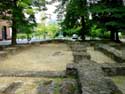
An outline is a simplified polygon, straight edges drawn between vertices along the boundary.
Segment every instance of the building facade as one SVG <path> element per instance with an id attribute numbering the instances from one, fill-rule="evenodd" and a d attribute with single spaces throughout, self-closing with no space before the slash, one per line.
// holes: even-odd
<path id="1" fill-rule="evenodd" d="M 11 39 L 12 31 L 10 27 L 10 22 L 5 20 L 0 20 L 0 40 L 10 40 Z"/>

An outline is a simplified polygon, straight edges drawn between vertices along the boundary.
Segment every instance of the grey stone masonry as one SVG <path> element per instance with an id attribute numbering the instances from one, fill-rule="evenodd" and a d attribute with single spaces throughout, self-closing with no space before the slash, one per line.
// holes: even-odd
<path id="1" fill-rule="evenodd" d="M 110 79 L 105 76 L 103 71 L 102 70 L 100 65 L 92 61 L 86 59 L 81 61 L 79 62 L 81 63 L 77 64 L 77 68 L 79 80 L 81 84 L 81 86 L 82 94 L 122 94 L 121 92 Z"/>
<path id="2" fill-rule="evenodd" d="M 115 63 L 111 64 L 103 64 L 102 67 L 103 71 L 105 72 L 107 76 L 125 76 L 125 63 Z"/>
<path id="3" fill-rule="evenodd" d="M 75 80 L 64 80 L 60 85 L 60 94 L 79 94 L 79 92 L 76 87 L 77 83 Z"/>
<path id="4" fill-rule="evenodd" d="M 51 81 L 45 81 L 44 83 L 40 83 L 38 87 L 37 88 L 37 93 L 35 94 L 54 94 L 55 85 L 54 81 L 50 80 Z"/>
<path id="5" fill-rule="evenodd" d="M 112 47 L 107 45 L 101 44 L 102 45 L 98 45 L 97 49 L 101 51 L 105 54 L 113 59 L 118 63 L 122 63 L 125 62 L 125 59 L 122 53 L 123 52 L 120 52 L 116 49 Z"/>
<path id="6" fill-rule="evenodd" d="M 79 61 L 85 58 L 90 59 L 91 59 L 90 55 L 88 53 L 84 52 L 73 52 L 74 59 L 74 63 L 79 63 Z"/>
<path id="7" fill-rule="evenodd" d="M 114 83 L 113 81 L 106 76 L 102 69 L 102 65 L 100 65 L 92 61 L 85 59 L 81 61 L 77 64 L 75 63 L 76 64 L 71 64 L 67 65 L 67 74 L 70 75 L 76 75 L 78 76 L 78 80 L 77 80 L 80 85 L 81 90 L 81 94 L 122 94 L 122 93 Z"/>

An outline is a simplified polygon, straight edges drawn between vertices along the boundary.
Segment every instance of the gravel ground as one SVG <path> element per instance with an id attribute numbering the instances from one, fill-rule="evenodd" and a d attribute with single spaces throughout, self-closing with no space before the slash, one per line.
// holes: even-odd
<path id="1" fill-rule="evenodd" d="M 12 70 L 21 71 L 60 71 L 65 70 L 66 66 L 66 64 L 71 63 L 73 62 L 73 58 L 72 53 L 69 47 L 65 44 L 57 44 L 51 43 L 53 44 L 43 44 L 35 46 L 32 47 L 27 50 L 23 50 L 25 51 L 19 53 L 15 55 L 9 56 L 6 60 L 2 61 L 0 67 L 0 71 L 4 71 L 2 70 L 9 71 L 14 71 Z"/>
<path id="2" fill-rule="evenodd" d="M 91 60 L 92 60 L 96 62 L 101 64 L 102 63 L 117 63 L 109 57 L 102 53 L 102 52 L 95 50 L 94 51 L 94 47 L 89 47 L 88 46 L 87 51 L 91 56 Z"/>

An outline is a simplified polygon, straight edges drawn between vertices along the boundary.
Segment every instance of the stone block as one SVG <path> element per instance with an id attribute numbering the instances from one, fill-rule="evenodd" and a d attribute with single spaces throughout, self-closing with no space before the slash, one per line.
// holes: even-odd
<path id="1" fill-rule="evenodd" d="M 77 84 L 76 81 L 70 80 L 66 80 L 62 82 L 60 86 L 60 94 L 79 94 L 78 89 L 77 91 L 76 84 Z"/>
<path id="2" fill-rule="evenodd" d="M 81 60 L 86 58 L 87 59 L 91 59 L 91 57 L 88 53 L 82 52 L 73 52 L 74 60 L 75 63 L 79 63 L 80 60 L 81 62 Z"/>

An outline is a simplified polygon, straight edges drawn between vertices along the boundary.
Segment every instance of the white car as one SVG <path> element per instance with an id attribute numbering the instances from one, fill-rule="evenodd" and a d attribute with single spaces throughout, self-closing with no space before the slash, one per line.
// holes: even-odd
<path id="1" fill-rule="evenodd" d="M 77 34 L 73 34 L 72 36 L 72 40 L 73 39 L 77 40 L 78 39 L 78 35 Z"/>

